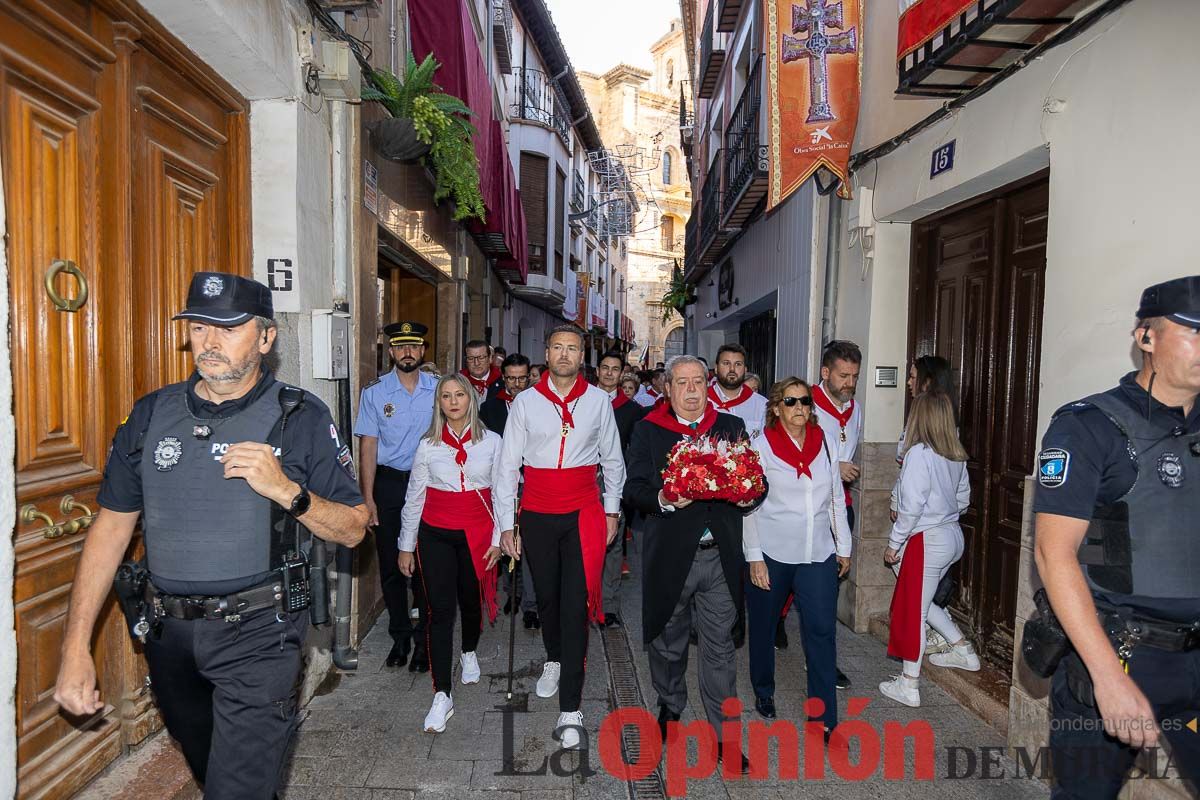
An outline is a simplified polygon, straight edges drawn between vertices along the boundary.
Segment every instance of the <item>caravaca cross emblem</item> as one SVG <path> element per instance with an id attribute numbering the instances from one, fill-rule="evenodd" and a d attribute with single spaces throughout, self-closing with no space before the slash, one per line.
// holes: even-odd
<path id="1" fill-rule="evenodd" d="M 810 106 L 807 123 L 836 120 L 829 103 L 827 56 L 831 54 L 848 54 L 857 52 L 856 31 L 854 27 L 838 33 L 829 33 L 828 28 L 839 29 L 843 27 L 843 4 L 839 2 L 827 5 L 826 0 L 806 0 L 807 6 L 792 4 L 792 33 L 810 33 L 806 40 L 784 34 L 782 38 L 782 62 L 786 63 L 803 59 L 809 59 L 810 93 Z"/>

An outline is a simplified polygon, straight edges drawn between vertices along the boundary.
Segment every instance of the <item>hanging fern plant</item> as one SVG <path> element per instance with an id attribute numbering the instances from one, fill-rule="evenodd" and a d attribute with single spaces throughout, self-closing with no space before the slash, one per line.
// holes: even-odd
<path id="1" fill-rule="evenodd" d="M 660 302 L 663 310 L 662 317 L 662 324 L 665 325 L 669 323 L 673 314 L 678 313 L 681 318 L 686 318 L 685 310 L 687 306 L 696 302 L 695 289 L 684 281 L 684 276 L 678 260 L 676 260 L 672 272 L 672 277 L 667 291 L 663 296 Z"/>
<path id="2" fill-rule="evenodd" d="M 421 158 L 431 169 L 435 177 L 434 201 L 450 198 L 455 204 L 453 217 L 456 221 L 471 218 L 485 219 L 485 209 L 480 190 L 479 166 L 472 141 L 478 132 L 470 120 L 475 114 L 458 98 L 443 92 L 432 78 L 440 66 L 431 53 L 418 65 L 410 52 L 403 80 L 385 70 L 376 70 L 369 74 L 369 83 L 362 91 L 362 99 L 378 102 L 396 119 L 411 120 L 416 139 L 429 148 Z"/>

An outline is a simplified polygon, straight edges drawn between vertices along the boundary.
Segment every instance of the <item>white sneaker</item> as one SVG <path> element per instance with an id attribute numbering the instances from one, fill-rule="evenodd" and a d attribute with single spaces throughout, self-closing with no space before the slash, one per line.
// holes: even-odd
<path id="1" fill-rule="evenodd" d="M 475 652 L 465 652 L 461 654 L 461 680 L 464 685 L 474 684 L 479 682 L 481 673 L 477 657 Z"/>
<path id="2" fill-rule="evenodd" d="M 973 672 L 981 670 L 981 663 L 971 644 L 965 644 L 951 647 L 948 652 L 929 655 L 930 663 L 940 667 L 955 668 Z"/>
<path id="3" fill-rule="evenodd" d="M 549 698 L 554 696 L 558 690 L 561 667 L 559 662 L 551 662 L 547 661 L 544 665 L 542 676 L 538 680 L 536 684 L 536 694 L 542 698 Z"/>
<path id="4" fill-rule="evenodd" d="M 900 703 L 915 708 L 920 706 L 920 697 L 916 680 L 908 678 L 902 675 L 897 675 L 892 680 L 880 683 L 879 688 L 883 695 Z"/>
<path id="5" fill-rule="evenodd" d="M 424 721 L 424 732 L 439 733 L 444 732 L 447 722 L 454 714 L 452 698 L 444 692 L 437 692 L 430 709 Z"/>
<path id="6" fill-rule="evenodd" d="M 560 740 L 562 749 L 581 749 L 581 731 L 583 724 L 582 715 L 580 711 L 560 713 L 557 725 L 553 735 L 555 739 Z"/>
<path id="7" fill-rule="evenodd" d="M 926 641 L 925 654 L 929 655 L 945 653 L 949 652 L 953 648 L 941 634 L 931 627 L 927 627 L 926 634 Z"/>

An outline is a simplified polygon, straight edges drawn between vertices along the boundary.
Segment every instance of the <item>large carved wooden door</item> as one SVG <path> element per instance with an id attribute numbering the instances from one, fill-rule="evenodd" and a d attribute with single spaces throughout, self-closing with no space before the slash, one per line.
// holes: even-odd
<path id="1" fill-rule="evenodd" d="M 1043 175 L 914 225 L 910 355 L 938 354 L 951 361 L 958 390 L 960 435 L 969 457 L 967 467 L 972 489 L 971 506 L 961 520 L 966 545 L 962 559 L 955 569 L 960 584 L 951 611 L 968 626 L 987 657 L 1006 671 L 1011 662 L 1025 477 L 1033 471 L 1048 200 L 1048 179 Z"/>
<path id="2" fill-rule="evenodd" d="M 15 606 L 18 649 L 17 716 L 19 797 L 67 797 L 158 724 L 144 682 L 145 671 L 112 601 L 105 607 L 92 644 L 104 710 L 87 721 L 63 717 L 52 697 L 71 586 L 113 432 L 137 396 L 188 373 L 178 329 L 168 318 L 182 303 L 189 273 L 208 268 L 249 271 L 246 231 L 245 104 L 210 76 L 135 6 L 75 0 L 43 2 L 0 0 L 0 154 L 6 215 L 15 413 L 18 523 L 15 533 Z"/>

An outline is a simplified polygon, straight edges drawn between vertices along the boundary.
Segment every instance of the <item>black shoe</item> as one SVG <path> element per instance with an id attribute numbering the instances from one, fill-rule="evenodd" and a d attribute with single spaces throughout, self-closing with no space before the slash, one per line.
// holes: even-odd
<path id="1" fill-rule="evenodd" d="M 622 627 L 623 623 L 618 615 L 614 613 L 606 613 L 605 616 L 603 626 L 607 627 L 611 626 Z"/>
<path id="2" fill-rule="evenodd" d="M 767 719 L 775 719 L 777 715 L 775 705 L 772 697 L 756 697 L 755 702 L 755 708 L 759 715 Z"/>
<path id="3" fill-rule="evenodd" d="M 424 673 L 429 671 L 429 663 L 426 645 L 420 640 L 415 647 L 411 658 L 408 665 L 409 672 L 419 672 Z"/>
<path id="4" fill-rule="evenodd" d="M 738 748 L 737 753 L 737 757 L 740 761 L 740 774 L 744 775 L 748 774 L 750 767 L 749 759 Z M 717 761 L 720 765 L 724 760 L 723 749 L 720 743 L 718 743 L 717 750 Z"/>
<path id="5" fill-rule="evenodd" d="M 502 614 L 507 615 L 512 612 L 512 601 L 511 596 L 505 603 L 503 607 Z"/>
<path id="6" fill-rule="evenodd" d="M 525 629 L 540 629 L 540 621 L 536 611 L 525 611 L 523 614 L 523 620 Z"/>
<path id="7" fill-rule="evenodd" d="M 689 632 L 689 644 L 692 646 L 698 646 L 698 636 L 694 627 Z"/>
<path id="8" fill-rule="evenodd" d="M 404 666 L 408 657 L 408 644 L 394 643 L 385 661 L 385 666 L 391 668 Z"/>
<path id="9" fill-rule="evenodd" d="M 658 719 L 658 723 L 662 740 L 665 743 L 667 739 L 667 723 L 673 721 L 679 721 L 681 715 L 671 711 L 664 705 L 660 705 Z"/>
<path id="10" fill-rule="evenodd" d="M 837 689 L 847 689 L 852 685 L 850 680 L 840 668 L 836 668 L 836 673 L 835 685 Z"/>
<path id="11" fill-rule="evenodd" d="M 778 623 L 775 638 L 774 646 L 776 650 L 786 650 L 789 645 L 785 627 L 785 618 L 781 618 Z"/>

